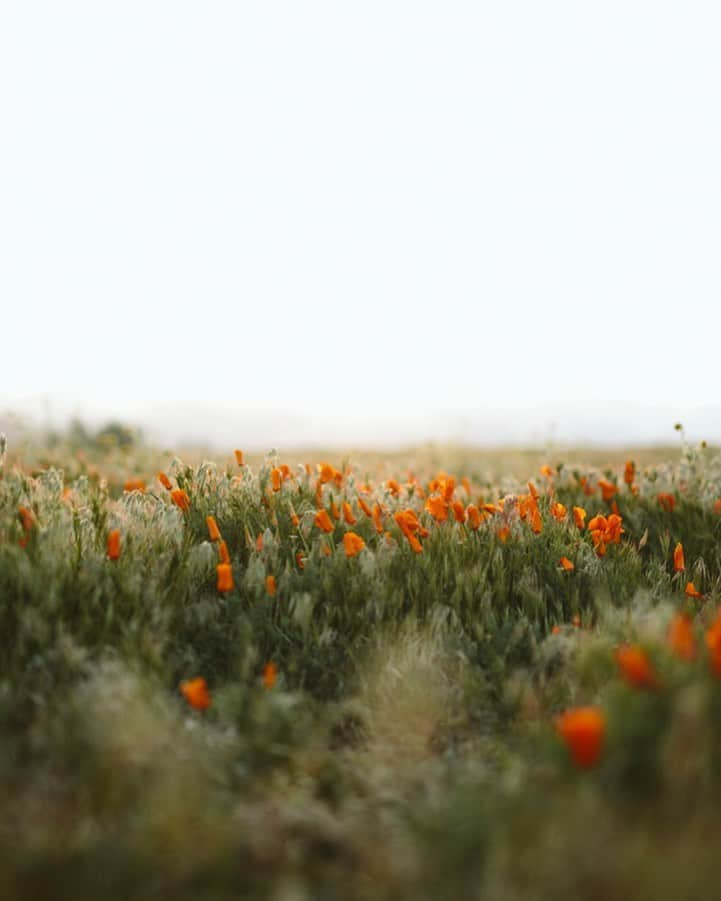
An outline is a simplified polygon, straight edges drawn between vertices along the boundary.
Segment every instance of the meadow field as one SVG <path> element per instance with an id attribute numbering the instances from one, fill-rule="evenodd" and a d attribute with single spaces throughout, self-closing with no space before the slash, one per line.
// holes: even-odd
<path id="1" fill-rule="evenodd" d="M 0 446 L 0 899 L 269 899 L 273 901 L 449 899 L 627 899 L 657 901 L 716 897 L 721 836 L 721 458 L 714 448 L 688 445 L 681 431 L 677 448 L 485 451 L 431 446 L 390 453 L 337 452 L 233 453 L 207 461 L 195 450 L 180 457 L 133 442 Z"/>

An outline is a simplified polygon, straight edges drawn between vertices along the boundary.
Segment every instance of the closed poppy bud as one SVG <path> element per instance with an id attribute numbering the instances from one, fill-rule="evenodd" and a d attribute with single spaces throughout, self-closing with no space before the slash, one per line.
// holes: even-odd
<path id="1" fill-rule="evenodd" d="M 243 466 L 243 451 L 239 449 L 235 449 L 234 454 L 236 461 L 238 466 Z"/>
<path id="2" fill-rule="evenodd" d="M 335 501 L 331 501 L 331 515 L 336 521 L 340 519 L 340 511 Z"/>
<path id="3" fill-rule="evenodd" d="M 616 660 L 621 674 L 625 681 L 634 687 L 639 688 L 654 689 L 658 687 L 658 679 L 651 663 L 645 651 L 639 646 L 625 645 L 616 650 Z"/>
<path id="4" fill-rule="evenodd" d="M 597 764 L 601 755 L 605 732 L 605 717 L 603 713 L 598 707 L 589 706 L 569 710 L 556 719 L 556 729 L 566 746 L 575 765 L 581 769 L 591 768 Z"/>
<path id="5" fill-rule="evenodd" d="M 220 540 L 221 534 L 217 525 L 215 518 L 211 515 L 206 517 L 206 523 L 209 535 L 210 541 L 214 542 Z"/>
<path id="6" fill-rule="evenodd" d="M 274 688 L 277 678 L 277 667 L 272 661 L 265 663 L 263 670 L 263 684 L 265 689 L 270 690 Z"/>
<path id="7" fill-rule="evenodd" d="M 702 593 L 697 590 L 693 582 L 691 581 L 687 583 L 684 594 L 690 598 L 699 599 L 703 597 Z"/>
<path id="8" fill-rule="evenodd" d="M 657 495 L 658 504 L 667 512 L 671 513 L 675 510 L 676 500 L 674 494 L 663 492 Z"/>
<path id="9" fill-rule="evenodd" d="M 635 465 L 633 461 L 627 461 L 625 465 L 624 472 L 624 481 L 629 487 L 633 484 L 635 477 Z"/>
<path id="10" fill-rule="evenodd" d="M 373 516 L 372 516 L 374 524 L 376 530 L 379 534 L 383 532 L 383 511 L 380 505 L 376 503 L 373 508 Z"/>
<path id="11" fill-rule="evenodd" d="M 265 588 L 266 592 L 270 597 L 274 597 L 277 589 L 275 575 L 267 575 L 265 582 Z"/>
<path id="12" fill-rule="evenodd" d="M 206 710 L 211 704 L 211 698 L 206 681 L 202 676 L 194 679 L 182 682 L 180 685 L 180 690 L 188 704 L 193 708 L 200 711 Z"/>
<path id="13" fill-rule="evenodd" d="M 169 479 L 165 473 L 161 471 L 162 472 L 158 472 L 157 477 L 158 481 L 169 491 L 173 490 L 172 489 L 172 484 Z"/>
<path id="14" fill-rule="evenodd" d="M 317 511 L 314 521 L 316 526 L 324 532 L 328 533 L 333 532 L 334 526 L 327 511 L 324 509 Z"/>
<path id="15" fill-rule="evenodd" d="M 357 500 L 360 507 L 366 516 L 372 517 L 372 510 L 369 505 L 362 497 L 358 496 Z"/>
<path id="16" fill-rule="evenodd" d="M 695 642 L 691 617 L 687 614 L 680 612 L 675 615 L 670 624 L 668 634 L 668 644 L 673 654 L 680 659 L 689 662 L 693 660 L 695 656 Z"/>
<path id="17" fill-rule="evenodd" d="M 534 506 L 531 512 L 531 528 L 534 533 L 540 534 L 543 528 L 543 521 L 538 507 L 534 505 Z"/>
<path id="18" fill-rule="evenodd" d="M 477 506 L 473 504 L 469 504 L 466 510 L 469 526 L 474 531 L 479 529 L 481 522 L 481 515 Z"/>
<path id="19" fill-rule="evenodd" d="M 19 516 L 22 528 L 25 533 L 29 533 L 33 529 L 34 523 L 34 518 L 32 512 L 27 508 L 21 505 L 18 509 L 18 516 Z"/>
<path id="20" fill-rule="evenodd" d="M 714 502 L 712 509 L 714 514 L 719 515 L 721 515 L 721 497 Z"/>
<path id="21" fill-rule="evenodd" d="M 685 560 L 683 546 L 679 541 L 675 547 L 673 554 L 673 563 L 674 573 L 683 572 L 685 569 Z"/>
<path id="22" fill-rule="evenodd" d="M 217 590 L 222 593 L 228 592 L 232 590 L 234 586 L 231 564 L 221 563 L 216 566 L 217 576 Z"/>
<path id="23" fill-rule="evenodd" d="M 346 557 L 355 557 L 366 547 L 366 543 L 360 536 L 350 530 L 344 534 L 343 539 L 344 548 Z"/>
<path id="24" fill-rule="evenodd" d="M 575 568 L 574 563 L 565 556 L 562 556 L 559 562 L 560 566 L 566 571 L 573 571 Z"/>
<path id="25" fill-rule="evenodd" d="M 452 508 L 455 520 L 459 523 L 464 523 L 466 519 L 466 512 L 463 503 L 457 500 L 452 503 Z"/>
<path id="26" fill-rule="evenodd" d="M 230 564 L 230 557 L 227 546 L 226 542 L 224 540 L 220 540 L 218 544 L 219 559 L 222 564 Z"/>
<path id="27" fill-rule="evenodd" d="M 171 492 L 171 498 L 174 504 L 180 508 L 184 512 L 188 512 L 190 505 L 190 500 L 188 494 L 183 489 L 173 489 Z"/>
<path id="28" fill-rule="evenodd" d="M 119 529 L 114 529 L 107 535 L 107 557 L 111 560 L 116 560 L 120 558 L 121 544 L 121 534 Z"/>
<path id="29" fill-rule="evenodd" d="M 279 468 L 273 468 L 270 473 L 271 483 L 272 488 L 274 492 L 280 491 L 282 483 L 282 474 Z"/>
<path id="30" fill-rule="evenodd" d="M 504 544 L 507 542 L 511 534 L 509 526 L 503 526 L 497 530 L 496 534 L 498 539 Z"/>
<path id="31" fill-rule="evenodd" d="M 357 521 L 357 520 L 353 513 L 350 503 L 346 501 L 343 504 L 343 513 L 344 521 L 349 525 L 354 525 Z"/>

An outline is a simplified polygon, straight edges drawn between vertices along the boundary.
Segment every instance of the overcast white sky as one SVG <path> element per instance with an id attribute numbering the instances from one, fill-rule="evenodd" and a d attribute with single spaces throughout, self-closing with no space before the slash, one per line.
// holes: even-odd
<path id="1" fill-rule="evenodd" d="M 36 2 L 4 2 L 0 32 L 0 406 L 58 418 L 70 411 L 97 418 L 119 415 L 149 425 L 173 440 L 201 429 L 208 439 L 240 444 L 451 437 L 472 440 L 555 438 L 673 438 L 669 419 L 682 418 L 705 437 L 721 439 L 719 332 L 721 315 L 721 6 L 713 2 L 371 2 Z"/>

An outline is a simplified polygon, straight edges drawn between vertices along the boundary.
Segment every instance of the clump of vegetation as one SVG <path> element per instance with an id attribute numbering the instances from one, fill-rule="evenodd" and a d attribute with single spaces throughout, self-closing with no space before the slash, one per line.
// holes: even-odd
<path id="1" fill-rule="evenodd" d="M 455 475 L 424 468 L 373 477 L 374 462 L 288 465 L 274 453 L 250 467 L 239 450 L 232 461 L 186 464 L 115 436 L 108 446 L 55 448 L 53 461 L 10 459 L 0 442 L 0 787 L 5 815 L 0 822 L 0 897 L 72 897 L 281 898 L 675 898 L 705 893 L 716 872 L 717 802 L 721 792 L 721 555 L 721 462 L 710 450 L 683 445 L 679 461 L 643 467 L 632 461 L 600 469 L 550 460 L 526 480 L 488 478 L 482 457 Z"/>

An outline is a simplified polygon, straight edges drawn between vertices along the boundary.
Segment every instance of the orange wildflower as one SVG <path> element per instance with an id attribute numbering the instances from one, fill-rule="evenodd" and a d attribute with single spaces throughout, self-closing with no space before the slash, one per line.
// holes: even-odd
<path id="1" fill-rule="evenodd" d="M 277 676 L 277 668 L 274 662 L 270 661 L 264 665 L 263 672 L 263 685 L 265 689 L 272 690 L 276 684 Z"/>
<path id="2" fill-rule="evenodd" d="M 511 529 L 507 526 L 503 526 L 498 529 L 496 533 L 497 537 L 504 545 L 508 540 L 511 534 Z"/>
<path id="3" fill-rule="evenodd" d="M 624 472 L 624 483 L 630 487 L 634 482 L 635 476 L 636 471 L 634 462 L 629 460 L 625 463 Z"/>
<path id="4" fill-rule="evenodd" d="M 305 559 L 302 552 L 297 552 L 295 557 L 296 563 L 299 569 L 303 570 L 305 565 Z"/>
<path id="5" fill-rule="evenodd" d="M 577 506 L 573 506 L 572 510 L 574 521 L 577 528 L 582 530 L 584 527 L 587 514 L 585 509 Z"/>
<path id="6" fill-rule="evenodd" d="M 115 560 L 119 559 L 121 551 L 121 534 L 119 529 L 114 529 L 107 535 L 107 557 L 111 560 Z"/>
<path id="7" fill-rule="evenodd" d="M 214 516 L 208 515 L 206 518 L 206 523 L 209 535 L 209 538 L 211 542 L 219 541 L 221 538 L 221 534 Z"/>
<path id="8" fill-rule="evenodd" d="M 172 491 L 172 484 L 168 477 L 163 471 L 157 473 L 157 478 L 160 482 L 168 491 Z"/>
<path id="9" fill-rule="evenodd" d="M 481 506 L 484 512 L 492 515 L 497 514 L 501 512 L 501 507 L 498 505 L 490 503 L 485 503 Z"/>
<path id="10" fill-rule="evenodd" d="M 243 466 L 243 451 L 239 449 L 235 449 L 234 454 L 236 461 L 238 466 Z"/>
<path id="11" fill-rule="evenodd" d="M 567 509 L 564 505 L 559 502 L 555 502 L 551 507 L 551 514 L 556 520 L 560 522 L 564 520 L 567 514 Z"/>
<path id="12" fill-rule="evenodd" d="M 333 531 L 334 527 L 329 515 L 325 509 L 317 511 L 314 521 L 316 526 L 324 532 L 329 533 Z"/>
<path id="13" fill-rule="evenodd" d="M 335 501 L 331 500 L 331 515 L 336 521 L 340 519 L 340 511 Z"/>
<path id="14" fill-rule="evenodd" d="M 469 504 L 466 510 L 467 519 L 471 529 L 475 531 L 479 529 L 482 520 L 478 507 L 474 504 Z"/>
<path id="15" fill-rule="evenodd" d="M 358 535 L 351 531 L 349 531 L 344 534 L 343 539 L 344 548 L 346 557 L 356 557 L 366 546 L 365 541 Z"/>
<path id="16" fill-rule="evenodd" d="M 277 589 L 276 580 L 274 575 L 267 575 L 265 581 L 265 588 L 266 592 L 270 597 L 274 597 Z"/>
<path id="17" fill-rule="evenodd" d="M 359 505 L 367 517 L 372 517 L 372 510 L 369 505 L 362 497 L 358 496 L 357 500 Z"/>
<path id="18" fill-rule="evenodd" d="M 270 476 L 272 489 L 275 493 L 276 492 L 280 491 L 282 484 L 282 474 L 279 468 L 276 467 L 271 470 Z"/>
<path id="19" fill-rule="evenodd" d="M 581 769 L 591 768 L 597 764 L 600 758 L 604 739 L 606 722 L 604 713 L 598 707 L 589 706 L 572 709 L 567 711 L 556 719 L 556 729 L 568 749 L 574 764 Z"/>
<path id="20" fill-rule="evenodd" d="M 18 509 L 18 513 L 21 523 L 22 528 L 25 533 L 32 531 L 34 524 L 34 517 L 31 510 L 21 505 Z"/>
<path id="21" fill-rule="evenodd" d="M 201 677 L 190 680 L 181 682 L 180 687 L 180 691 L 187 702 L 191 707 L 197 710 L 202 711 L 206 710 L 212 703 L 211 696 L 208 690 L 206 680 Z"/>
<path id="22" fill-rule="evenodd" d="M 230 564 L 230 557 L 226 542 L 224 540 L 220 540 L 218 544 L 219 559 L 222 564 Z"/>
<path id="23" fill-rule="evenodd" d="M 290 508 L 290 519 L 293 526 L 297 528 L 300 522 L 300 519 L 296 512 L 294 508 L 291 503 Z"/>
<path id="24" fill-rule="evenodd" d="M 639 645 L 623 645 L 617 649 L 615 654 L 620 673 L 626 682 L 637 688 L 656 689 L 658 685 L 658 679 L 654 669 L 645 651 Z"/>
<path id="25" fill-rule="evenodd" d="M 331 550 L 329 546 L 326 542 L 322 542 L 321 545 L 321 554 L 326 557 L 331 555 Z"/>
<path id="26" fill-rule="evenodd" d="M 401 488 L 397 480 L 393 479 L 389 479 L 386 484 L 386 486 L 393 496 L 397 497 L 400 493 Z"/>
<path id="27" fill-rule="evenodd" d="M 699 592 L 692 581 L 689 581 L 686 586 L 685 591 L 685 595 L 690 598 L 699 599 L 703 597 L 702 593 Z"/>
<path id="28" fill-rule="evenodd" d="M 540 534 L 543 528 L 543 521 L 538 506 L 534 504 L 531 510 L 531 528 L 534 533 Z"/>
<path id="29" fill-rule="evenodd" d="M 541 475 L 548 479 L 552 479 L 554 476 L 554 471 L 551 466 L 545 464 L 540 467 L 540 471 Z"/>
<path id="30" fill-rule="evenodd" d="M 130 492 L 137 491 L 141 493 L 145 493 L 146 487 L 145 482 L 141 479 L 134 478 L 126 481 L 124 485 L 124 492 Z"/>
<path id="31" fill-rule="evenodd" d="M 319 480 L 322 485 L 333 480 L 335 476 L 336 470 L 329 463 L 318 463 Z"/>
<path id="32" fill-rule="evenodd" d="M 290 467 L 286 464 L 281 464 L 280 468 L 281 476 L 284 481 L 291 477 L 291 472 Z"/>
<path id="33" fill-rule="evenodd" d="M 256 539 L 256 550 L 258 553 L 262 552 L 264 546 L 264 542 L 263 533 L 259 533 Z"/>
<path id="34" fill-rule="evenodd" d="M 709 661 L 713 674 L 717 677 L 721 677 L 721 611 L 719 611 L 714 622 L 709 628 L 706 633 L 705 640 L 706 645 L 709 651 Z"/>
<path id="35" fill-rule="evenodd" d="M 714 514 L 719 515 L 721 515 L 721 497 L 714 502 L 712 509 Z"/>
<path id="36" fill-rule="evenodd" d="M 190 505 L 190 500 L 186 491 L 182 489 L 173 489 L 171 492 L 171 498 L 174 504 L 180 508 L 184 512 L 188 512 Z"/>
<path id="37" fill-rule="evenodd" d="M 558 564 L 566 571 L 574 571 L 575 567 L 574 563 L 565 556 L 562 556 Z"/>
<path id="38" fill-rule="evenodd" d="M 461 478 L 461 483 L 468 497 L 470 497 L 472 492 L 471 491 L 471 485 L 470 480 L 465 476 Z"/>
<path id="39" fill-rule="evenodd" d="M 603 501 L 609 502 L 618 491 L 616 484 L 603 479 L 599 479 L 598 484 L 601 489 Z"/>
<path id="40" fill-rule="evenodd" d="M 675 574 L 676 573 L 685 571 L 685 558 L 682 544 L 678 541 L 673 553 L 673 566 Z"/>
<path id="41" fill-rule="evenodd" d="M 657 494 L 658 504 L 666 511 L 670 513 L 674 511 L 676 503 L 675 495 L 664 492 Z"/>
<path id="42" fill-rule="evenodd" d="M 357 520 L 353 513 L 351 505 L 348 501 L 343 503 L 343 515 L 345 523 L 349 525 L 353 525 L 356 524 Z"/>
<path id="43" fill-rule="evenodd" d="M 427 534 L 426 530 L 422 528 L 415 512 L 411 508 L 403 511 L 399 511 L 394 515 L 394 519 L 406 538 L 412 550 L 416 553 L 422 553 L 423 549 L 417 534 Z"/>
<path id="44" fill-rule="evenodd" d="M 452 503 L 452 508 L 455 520 L 459 523 L 464 523 L 466 519 L 466 512 L 463 503 L 457 500 Z"/>
<path id="45" fill-rule="evenodd" d="M 448 503 L 443 496 L 436 495 L 429 497 L 426 501 L 425 508 L 439 524 L 447 520 L 448 510 Z"/>
<path id="46" fill-rule="evenodd" d="M 678 612 L 671 621 L 668 632 L 667 639 L 670 648 L 673 654 L 680 659 L 689 662 L 693 660 L 695 656 L 695 642 L 691 617 L 687 614 L 682 612 Z"/>
<path id="47" fill-rule="evenodd" d="M 539 496 L 539 492 L 534 483 L 529 481 L 528 484 L 528 489 L 531 496 L 534 500 L 537 500 Z"/>
<path id="48" fill-rule="evenodd" d="M 232 590 L 234 586 L 232 568 L 230 564 L 225 563 L 221 563 L 216 566 L 217 578 L 217 590 L 222 593 L 228 592 Z"/>
<path id="49" fill-rule="evenodd" d="M 374 524 L 376 530 L 379 534 L 383 532 L 383 511 L 380 504 L 376 503 L 373 508 L 372 516 Z"/>

